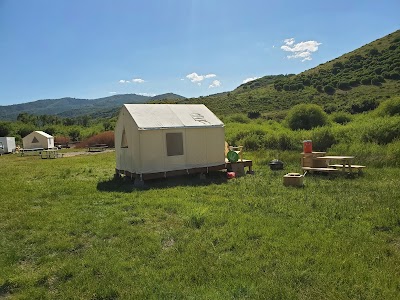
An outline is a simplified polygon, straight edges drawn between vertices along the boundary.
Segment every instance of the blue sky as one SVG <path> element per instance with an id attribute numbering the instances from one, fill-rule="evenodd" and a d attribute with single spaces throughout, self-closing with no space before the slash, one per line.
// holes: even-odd
<path id="1" fill-rule="evenodd" d="M 43 99 L 69 97 L 90 99 L 118 94 L 132 93 L 150 95 L 172 92 L 188 97 L 195 97 L 233 90 L 245 80 L 275 74 L 299 73 L 344 54 L 400 28 L 400 1 L 365 1 L 339 0 L 335 1 L 201 0 L 125 0 L 0 0 L 0 105 L 7 105 Z"/>

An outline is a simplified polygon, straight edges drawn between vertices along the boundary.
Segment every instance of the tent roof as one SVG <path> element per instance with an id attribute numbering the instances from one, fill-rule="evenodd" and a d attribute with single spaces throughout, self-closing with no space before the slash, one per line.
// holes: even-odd
<path id="1" fill-rule="evenodd" d="M 52 136 L 42 131 L 35 131 L 35 132 L 48 138 L 51 138 Z"/>
<path id="2" fill-rule="evenodd" d="M 194 127 L 223 127 L 224 125 L 205 105 L 201 104 L 126 104 L 124 105 L 138 126 L 140 130 L 152 129 L 171 128 Z"/>

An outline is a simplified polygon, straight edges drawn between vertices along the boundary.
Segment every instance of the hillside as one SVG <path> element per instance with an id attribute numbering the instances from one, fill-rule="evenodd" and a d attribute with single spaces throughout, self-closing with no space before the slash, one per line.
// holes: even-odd
<path id="1" fill-rule="evenodd" d="M 203 103 L 216 113 L 220 115 L 244 112 L 258 111 L 265 114 L 272 114 L 276 111 L 284 111 L 299 103 L 313 103 L 323 106 L 327 112 L 342 111 L 353 113 L 358 113 L 376 108 L 382 100 L 400 94 L 400 30 L 395 32 L 333 60 L 296 75 L 286 75 L 268 76 L 243 84 L 232 92 L 204 97 L 187 99 L 185 103 Z"/>
<path id="2" fill-rule="evenodd" d="M 84 115 L 101 116 L 110 116 L 125 103 L 144 103 L 155 100 L 166 99 L 182 99 L 182 96 L 170 93 L 159 95 L 153 97 L 131 94 L 114 95 L 107 97 L 95 99 L 84 99 L 68 98 L 39 100 L 31 102 L 6 106 L 0 106 L 0 120 L 15 120 L 20 113 L 24 112 L 35 115 L 58 115 L 64 117 L 75 117 Z"/>

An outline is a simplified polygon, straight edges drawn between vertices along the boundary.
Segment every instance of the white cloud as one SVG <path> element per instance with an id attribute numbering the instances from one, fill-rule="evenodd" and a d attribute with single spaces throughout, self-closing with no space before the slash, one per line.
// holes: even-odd
<path id="1" fill-rule="evenodd" d="M 117 92 L 112 92 L 114 91 L 110 92 L 108 93 L 110 94 L 117 94 Z"/>
<path id="2" fill-rule="evenodd" d="M 217 76 L 215 74 L 199 75 L 197 73 L 193 72 L 193 73 L 187 75 L 186 78 L 188 78 L 191 82 L 195 83 L 196 82 L 200 82 L 207 78 L 212 78 Z"/>
<path id="3" fill-rule="evenodd" d="M 255 80 L 261 78 L 259 77 L 249 77 L 251 78 L 247 78 L 243 80 L 242 84 Z"/>
<path id="4" fill-rule="evenodd" d="M 119 83 L 131 83 L 127 80 L 119 80 Z"/>
<path id="5" fill-rule="evenodd" d="M 281 49 L 284 51 L 293 53 L 293 55 L 288 55 L 287 58 L 291 59 L 295 59 L 297 58 L 302 59 L 302 62 L 309 60 L 312 60 L 312 53 L 318 51 L 318 46 L 322 44 L 316 41 L 308 41 L 297 43 L 295 45 L 295 41 L 294 37 L 289 39 L 285 39 L 284 42 L 285 45 L 281 46 Z"/>
<path id="6" fill-rule="evenodd" d="M 213 88 L 221 86 L 221 82 L 218 80 L 214 80 L 210 86 L 209 84 L 209 88 Z"/>
<path id="7" fill-rule="evenodd" d="M 285 39 L 284 42 L 286 45 L 290 46 L 295 42 L 294 38 L 288 38 L 290 39 Z"/>
<path id="8" fill-rule="evenodd" d="M 131 80 L 133 81 L 131 82 L 136 83 L 143 83 L 146 81 L 140 78 L 136 78 Z"/>
<path id="9" fill-rule="evenodd" d="M 179 80 L 183 81 L 186 79 L 182 78 Z"/>

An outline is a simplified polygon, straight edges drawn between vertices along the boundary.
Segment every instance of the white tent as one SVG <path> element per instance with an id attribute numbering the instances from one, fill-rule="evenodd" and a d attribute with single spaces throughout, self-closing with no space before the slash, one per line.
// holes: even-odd
<path id="1" fill-rule="evenodd" d="M 15 151 L 16 147 L 15 141 L 15 137 L 0 137 L 0 151 L 2 151 L 4 153 L 11 153 Z"/>
<path id="2" fill-rule="evenodd" d="M 54 137 L 42 131 L 34 131 L 23 138 L 23 148 L 26 149 L 31 149 L 40 148 L 49 149 L 54 148 Z"/>
<path id="3" fill-rule="evenodd" d="M 211 169 L 221 169 L 225 167 L 225 144 L 224 125 L 205 105 L 189 104 L 125 104 L 121 109 L 115 129 L 116 169 L 117 174 L 124 174 L 132 177 L 137 176 L 148 178 L 207 171 Z"/>

